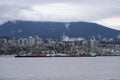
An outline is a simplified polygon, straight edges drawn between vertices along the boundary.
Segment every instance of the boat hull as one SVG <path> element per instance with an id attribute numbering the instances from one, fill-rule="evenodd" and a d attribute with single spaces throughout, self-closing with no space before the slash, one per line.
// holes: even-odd
<path id="1" fill-rule="evenodd" d="M 86 55 L 88 56 L 80 55 L 82 56 L 15 56 L 16 58 L 19 57 L 17 58 L 22 57 L 97 57 L 95 56 L 90 56 Z"/>

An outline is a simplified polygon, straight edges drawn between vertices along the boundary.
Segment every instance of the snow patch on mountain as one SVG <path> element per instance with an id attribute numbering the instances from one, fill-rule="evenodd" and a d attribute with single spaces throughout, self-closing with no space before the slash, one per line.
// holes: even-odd
<path id="1" fill-rule="evenodd" d="M 70 23 L 65 23 L 65 26 L 68 31 L 69 29 Z"/>
<path id="2" fill-rule="evenodd" d="M 21 33 L 23 31 L 20 29 L 19 28 L 18 33 Z"/>
<path id="3" fill-rule="evenodd" d="M 118 34 L 117 38 L 120 39 L 120 34 Z"/>

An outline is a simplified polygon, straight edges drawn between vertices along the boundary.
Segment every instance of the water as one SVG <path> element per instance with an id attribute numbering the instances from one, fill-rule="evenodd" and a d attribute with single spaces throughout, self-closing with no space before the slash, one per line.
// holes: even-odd
<path id="1" fill-rule="evenodd" d="M 74 58 L 72 57 L 66 58 L 62 57 L 64 58 L 0 58 L 0 80 L 120 80 L 120 57 L 78 57 Z"/>

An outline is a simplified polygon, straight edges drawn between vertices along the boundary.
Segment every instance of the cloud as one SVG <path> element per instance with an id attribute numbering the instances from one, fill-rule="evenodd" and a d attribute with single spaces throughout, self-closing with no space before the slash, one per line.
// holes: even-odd
<path id="1" fill-rule="evenodd" d="M 104 7 L 96 7 L 95 9 L 93 5 L 81 4 L 72 4 L 68 3 L 70 4 L 64 3 L 50 3 L 52 4 L 47 4 L 35 5 L 30 8 L 31 9 L 25 10 L 27 9 L 22 9 L 20 13 L 16 15 L 21 16 L 19 17 L 25 20 L 42 21 L 60 21 L 64 22 L 65 20 L 65 22 L 78 21 L 91 21 L 91 22 L 95 20 L 103 18 L 105 16 L 107 17 L 107 13 L 109 13 L 105 10 L 104 9 Z M 104 15 L 104 16 L 100 16 L 102 15 L 104 14 Z M 104 12 L 103 14 L 103 9 L 104 11 Z M 110 10 L 109 12 L 111 12 Z"/>
<path id="2" fill-rule="evenodd" d="M 24 6 L 12 5 L 0 5 L 0 24 L 1 24 L 9 20 L 16 20 L 20 18 L 18 17 L 22 17 L 18 15 L 21 11 L 21 10 L 25 9 L 29 9 L 28 8 Z"/>
<path id="3" fill-rule="evenodd" d="M 61 38 L 63 38 L 62 41 L 80 41 L 85 40 L 85 39 L 81 37 L 75 38 L 71 38 L 65 35 Z"/>
<path id="4" fill-rule="evenodd" d="M 120 17 L 112 17 L 114 18 L 110 18 L 102 19 L 96 22 L 97 23 L 102 24 L 102 25 L 111 27 L 111 28 L 120 30 Z"/>
<path id="5" fill-rule="evenodd" d="M 11 1 L 7 0 L 1 0 L 1 3 L 0 4 L 14 4 L 25 5 L 23 4 L 28 5 L 26 4 L 30 5 L 28 4 L 32 5 L 36 4 L 34 5 L 39 4 L 53 3 L 76 3 L 80 4 L 78 3 L 87 4 L 85 3 L 90 4 L 97 4 L 102 5 L 107 4 L 105 5 L 110 4 L 111 5 L 112 4 L 119 5 L 119 3 L 120 1 L 118 0 L 113 1 L 115 0 L 9 0 Z"/>
<path id="6" fill-rule="evenodd" d="M 10 0 L 12 1 L 5 0 L 1 0 L 0 7 L 0 24 L 1 24 L 9 20 L 21 20 L 38 21 L 56 21 L 63 22 L 80 21 L 86 21 L 98 23 L 109 27 L 111 28 L 118 29 L 120 30 L 119 23 L 118 21 L 120 17 L 120 7 L 119 5 L 120 1 L 118 0 L 53 0 L 55 1 L 51 0 Z"/>

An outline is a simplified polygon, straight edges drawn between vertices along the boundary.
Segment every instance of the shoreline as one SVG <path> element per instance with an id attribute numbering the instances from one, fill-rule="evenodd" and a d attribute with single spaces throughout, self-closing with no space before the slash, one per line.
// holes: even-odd
<path id="1" fill-rule="evenodd" d="M 51 58 L 56 57 L 54 58 L 61 57 L 116 57 L 120 56 L 120 55 L 110 55 L 98 56 L 23 56 L 11 55 L 0 55 L 0 58 Z"/>

